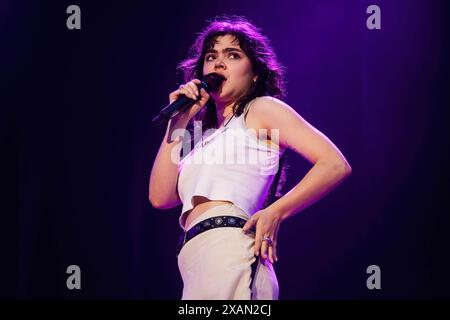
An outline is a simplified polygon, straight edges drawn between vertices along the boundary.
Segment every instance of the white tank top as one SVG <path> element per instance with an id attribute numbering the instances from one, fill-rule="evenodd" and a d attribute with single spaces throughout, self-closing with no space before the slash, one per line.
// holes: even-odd
<path id="1" fill-rule="evenodd" d="M 245 108 L 243 112 L 239 117 L 233 116 L 227 124 L 217 129 L 207 130 L 202 138 L 195 146 L 179 163 L 178 168 L 179 175 L 177 184 L 179 196 L 183 204 L 179 222 L 180 226 L 184 229 L 187 211 L 193 208 L 193 196 L 202 196 L 212 200 L 220 200 L 229 201 L 244 211 L 249 217 L 261 209 L 278 168 L 281 152 L 278 141 L 278 131 L 270 131 L 271 140 L 276 143 L 270 145 L 264 140 L 268 137 L 267 130 L 261 130 L 259 140 L 255 129 L 247 129 L 244 118 L 254 98 Z M 201 126 L 198 130 L 201 137 Z"/>

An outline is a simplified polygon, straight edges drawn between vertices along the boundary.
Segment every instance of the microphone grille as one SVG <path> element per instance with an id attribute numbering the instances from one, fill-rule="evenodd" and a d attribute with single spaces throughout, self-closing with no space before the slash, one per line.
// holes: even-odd
<path id="1" fill-rule="evenodd" d="M 213 92 L 217 91 L 220 86 L 225 79 L 224 77 L 216 73 L 210 73 L 206 75 L 205 74 L 203 81 L 206 85 L 207 86 L 206 90 L 209 92 Z"/>

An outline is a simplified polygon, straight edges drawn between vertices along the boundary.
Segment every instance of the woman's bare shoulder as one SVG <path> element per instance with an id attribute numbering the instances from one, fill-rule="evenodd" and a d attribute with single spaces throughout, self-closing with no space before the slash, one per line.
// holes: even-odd
<path id="1" fill-rule="evenodd" d="M 321 132 L 307 121 L 290 106 L 284 102 L 273 97 L 263 96 L 256 99 L 249 112 L 252 112 L 253 119 L 257 119 L 258 123 L 262 128 L 278 130 L 279 134 L 279 142 L 282 147 L 287 147 L 298 153 L 312 163 L 315 163 L 321 159 L 336 163 L 343 163 L 343 157 L 335 145 Z"/>

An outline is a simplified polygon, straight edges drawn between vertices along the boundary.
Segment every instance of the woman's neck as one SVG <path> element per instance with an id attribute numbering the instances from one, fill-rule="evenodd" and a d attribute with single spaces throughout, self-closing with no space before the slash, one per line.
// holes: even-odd
<path id="1" fill-rule="evenodd" d="M 223 125 L 222 124 L 230 118 L 232 113 L 233 113 L 233 108 L 234 102 L 232 103 L 217 103 L 216 101 L 216 114 L 219 126 L 219 127 Z"/>

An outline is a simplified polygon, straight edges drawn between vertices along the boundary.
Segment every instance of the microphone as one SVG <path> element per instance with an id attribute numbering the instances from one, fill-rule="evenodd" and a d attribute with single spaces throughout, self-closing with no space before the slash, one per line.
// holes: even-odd
<path id="1" fill-rule="evenodd" d="M 170 118 L 176 114 L 186 109 L 194 104 L 197 100 L 189 98 L 183 94 L 180 94 L 178 98 L 173 102 L 160 111 L 153 119 L 152 122 L 161 122 Z M 224 77 L 216 73 L 210 73 L 203 77 L 201 83 L 197 85 L 199 92 L 203 87 L 208 93 L 217 91 L 222 83 L 225 79 Z M 201 99 L 200 95 L 198 99 Z"/>

